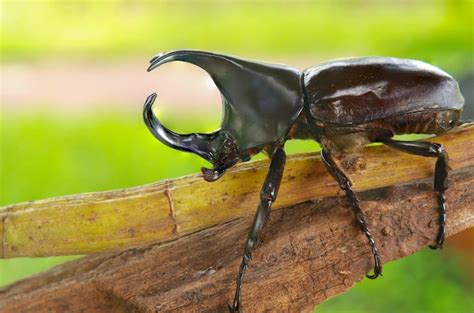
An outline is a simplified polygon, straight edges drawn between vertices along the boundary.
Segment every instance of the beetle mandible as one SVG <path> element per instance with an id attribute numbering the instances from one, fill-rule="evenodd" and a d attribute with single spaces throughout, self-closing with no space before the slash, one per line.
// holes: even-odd
<path id="1" fill-rule="evenodd" d="M 439 217 L 439 230 L 432 249 L 441 248 L 445 237 L 446 211 L 446 201 L 444 193 L 447 188 L 446 179 L 448 172 L 448 155 L 442 145 L 425 141 L 403 141 L 392 139 L 394 135 L 412 133 L 433 134 L 440 135 L 459 125 L 464 100 L 455 79 L 438 68 L 420 61 L 385 57 L 369 57 L 335 60 L 301 71 L 287 66 L 253 61 L 210 52 L 190 50 L 178 50 L 160 54 L 151 59 L 148 72 L 170 61 L 182 61 L 191 63 L 205 70 L 211 77 L 221 93 L 223 105 L 223 117 L 220 129 L 208 134 L 196 133 L 184 135 L 173 132 L 162 125 L 151 110 L 157 94 L 151 94 L 145 101 L 143 114 L 145 123 L 153 135 L 160 141 L 171 148 L 196 154 L 213 164 L 213 168 L 202 168 L 203 178 L 207 181 L 216 181 L 229 168 L 240 162 L 244 162 L 260 151 L 266 152 L 271 160 L 268 172 L 260 193 L 260 202 L 244 248 L 243 256 L 236 281 L 236 293 L 229 311 L 236 312 L 240 311 L 240 294 L 242 282 L 261 229 L 269 217 L 271 206 L 276 199 L 286 160 L 284 145 L 288 139 L 313 139 L 321 144 L 321 158 L 327 169 L 348 197 L 358 226 L 367 238 L 374 260 L 374 272 L 366 277 L 374 279 L 382 274 L 382 265 L 377 247 L 349 178 L 333 159 L 339 153 L 355 153 L 369 143 L 380 142 L 392 148 L 416 155 L 436 158 L 434 178 L 434 191 L 437 197 Z"/>

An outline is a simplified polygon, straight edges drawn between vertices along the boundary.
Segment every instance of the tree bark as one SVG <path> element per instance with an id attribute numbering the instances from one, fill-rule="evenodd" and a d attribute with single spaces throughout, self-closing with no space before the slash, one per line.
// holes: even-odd
<path id="1" fill-rule="evenodd" d="M 241 258 L 242 248 L 252 217 L 247 216 L 183 236 L 170 242 L 127 251 L 93 255 L 59 266 L 47 272 L 22 281 L 0 290 L 0 307 L 3 312 L 85 311 L 92 312 L 225 312 L 233 296 L 236 275 Z M 255 251 L 244 283 L 242 299 L 244 312 L 280 311 L 309 312 L 315 305 L 348 289 L 363 278 L 373 265 L 367 240 L 355 225 L 353 214 L 344 196 L 324 198 L 286 207 L 272 212 L 272 216 L 264 229 L 260 244 Z M 434 241 L 438 228 L 437 200 L 432 190 L 432 178 L 360 192 L 361 204 L 380 250 L 383 263 L 414 253 Z M 450 171 L 447 194 L 447 231 L 449 236 L 474 226 L 474 166 Z"/>

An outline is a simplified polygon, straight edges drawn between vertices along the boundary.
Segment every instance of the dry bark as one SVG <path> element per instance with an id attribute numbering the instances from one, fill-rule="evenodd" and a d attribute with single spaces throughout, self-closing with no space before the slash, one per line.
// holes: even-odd
<path id="1" fill-rule="evenodd" d="M 47 272 L 0 290 L 0 306 L 3 312 L 79 311 L 98 312 L 169 312 L 226 312 L 226 306 L 233 296 L 235 276 L 240 262 L 243 243 L 252 218 L 248 216 L 187 235 L 170 242 L 124 252 L 92 255 L 57 267 Z M 372 267 L 372 260 L 366 238 L 355 226 L 353 215 L 345 198 L 341 196 L 310 201 L 274 211 L 264 231 L 261 242 L 254 254 L 243 288 L 243 311 L 248 312 L 275 311 L 306 312 L 312 310 L 315 305 L 348 289 L 363 278 Z M 385 263 L 413 253 L 433 242 L 437 231 L 437 204 L 432 189 L 432 179 L 423 179 L 405 184 L 365 191 L 358 194 Z M 474 166 L 451 171 L 449 177 L 450 186 L 447 192 L 448 216 L 447 232 L 449 236 L 474 226 Z"/>

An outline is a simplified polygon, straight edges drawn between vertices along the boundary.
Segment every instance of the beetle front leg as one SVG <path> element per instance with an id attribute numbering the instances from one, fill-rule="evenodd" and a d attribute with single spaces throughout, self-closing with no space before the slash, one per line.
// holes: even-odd
<path id="1" fill-rule="evenodd" d="M 258 239 L 258 236 L 262 228 L 270 215 L 271 207 L 276 198 L 282 177 L 286 160 L 286 155 L 283 148 L 278 148 L 272 156 L 272 159 L 268 173 L 260 193 L 260 202 L 245 244 L 243 256 L 240 266 L 236 281 L 236 290 L 232 306 L 228 306 L 231 312 L 239 312 L 240 308 L 240 293 L 244 275 L 250 261 L 252 251 Z"/>
<path id="2" fill-rule="evenodd" d="M 447 188 L 446 179 L 449 170 L 448 161 L 448 155 L 442 144 L 419 141 L 399 141 L 391 139 L 386 139 L 381 142 L 391 147 L 411 154 L 428 157 L 436 157 L 437 161 L 435 166 L 434 189 L 437 195 L 438 200 L 439 224 L 439 229 L 436 240 L 435 245 L 428 246 L 432 249 L 442 248 L 445 237 L 446 211 L 446 199 L 444 193 Z"/>
<path id="3" fill-rule="evenodd" d="M 328 150 L 324 149 L 321 152 L 322 159 L 328 171 L 336 180 L 342 190 L 344 190 L 351 203 L 351 207 L 355 215 L 357 224 L 366 236 L 368 240 L 374 260 L 374 272 L 371 276 L 366 274 L 367 278 L 374 279 L 382 275 L 382 267 L 378 250 L 376 244 L 370 231 L 363 212 L 360 207 L 358 198 L 352 189 L 352 184 L 350 180 L 335 162 L 331 154 Z"/>

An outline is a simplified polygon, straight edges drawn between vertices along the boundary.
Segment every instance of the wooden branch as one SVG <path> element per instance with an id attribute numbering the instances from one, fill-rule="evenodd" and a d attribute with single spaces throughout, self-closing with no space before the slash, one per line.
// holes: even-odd
<path id="1" fill-rule="evenodd" d="M 253 217 L 248 216 L 182 237 L 171 242 L 123 252 L 89 256 L 58 267 L 43 274 L 20 282 L 0 290 L 0 306 L 3 312 L 44 312 L 48 311 L 127 312 L 226 312 L 226 305 L 232 298 L 245 235 Z M 265 229 L 259 248 L 255 252 L 243 288 L 243 308 L 245 312 L 279 311 L 308 312 L 317 304 L 350 288 L 372 268 L 372 260 L 366 238 L 355 226 L 353 215 L 346 199 L 342 196 L 302 203 L 275 211 Z M 370 226 L 380 249 L 383 262 L 397 259 L 412 253 L 433 242 L 437 232 L 437 203 L 432 190 L 432 178 L 359 193 Z M 449 180 L 450 186 L 447 192 L 448 217 L 447 232 L 451 235 L 474 225 L 474 165 L 450 172 Z M 386 271 L 385 276 L 394 274 Z"/>
<path id="2" fill-rule="evenodd" d="M 200 174 L 134 188 L 62 197 L 7 206 L 0 209 L 0 228 L 1 240 L 0 259 L 22 256 L 43 256 L 85 254 L 103 251 L 117 251 L 135 247 L 144 247 L 153 243 L 171 241 L 208 227 L 254 213 L 258 200 L 258 196 L 268 165 L 268 161 L 260 161 L 240 165 L 228 171 L 219 181 L 212 183 L 204 182 Z M 395 151 L 386 147 L 377 146 L 365 149 L 359 159 L 345 159 L 341 163 L 353 181 L 356 192 L 393 185 L 433 176 L 434 160 Z M 277 209 L 316 198 L 336 195 L 339 189 L 334 180 L 328 175 L 317 154 L 300 154 L 289 157 L 278 199 L 273 208 Z M 452 169 L 461 169 L 474 165 L 474 126 L 456 130 L 442 137 L 431 139 L 445 145 L 450 156 Z"/>

